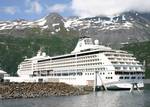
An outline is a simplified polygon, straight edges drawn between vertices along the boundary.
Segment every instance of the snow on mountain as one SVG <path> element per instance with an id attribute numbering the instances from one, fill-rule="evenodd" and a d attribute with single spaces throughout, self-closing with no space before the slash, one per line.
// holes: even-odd
<path id="1" fill-rule="evenodd" d="M 0 35 L 7 34 L 7 30 L 11 30 L 9 34 L 10 35 L 19 35 L 19 36 L 23 35 L 25 36 L 31 33 L 33 31 L 24 30 L 22 29 L 31 28 L 40 28 L 38 29 L 42 31 L 45 30 L 48 35 L 52 35 L 57 34 L 65 35 L 69 34 L 70 35 L 74 35 L 79 34 L 88 35 L 94 38 L 96 38 L 100 40 L 100 42 L 107 44 L 105 45 L 110 45 L 116 47 L 120 46 L 121 43 L 129 43 L 135 41 L 135 42 L 140 41 L 150 40 L 150 14 L 144 14 L 133 12 L 126 12 L 128 13 L 123 13 L 118 15 L 112 16 L 101 16 L 82 18 L 78 17 L 74 17 L 64 18 L 58 14 L 56 13 L 52 13 L 38 20 L 33 21 L 29 21 L 20 19 L 11 21 L 0 21 Z"/>
<path id="2" fill-rule="evenodd" d="M 64 23 L 66 24 L 64 24 L 66 28 L 67 28 L 80 29 L 78 30 L 89 28 L 99 28 L 99 30 L 109 30 L 124 29 L 128 29 L 132 27 L 133 25 L 131 21 L 127 20 L 126 21 L 125 15 L 120 16 L 122 17 L 118 16 L 110 17 L 95 17 L 80 19 L 81 18 L 76 19 L 78 18 L 69 19 Z"/>
<path id="3" fill-rule="evenodd" d="M 138 13 L 135 13 L 135 15 L 131 14 L 124 14 L 113 16 L 104 17 L 104 16 L 91 17 L 85 18 L 73 17 L 66 19 L 65 19 L 58 14 L 57 13 L 53 13 L 45 17 L 35 21 L 30 21 L 19 19 L 20 20 L 8 21 L 0 21 L 0 32 L 1 30 L 12 29 L 19 29 L 32 28 L 37 27 L 42 29 L 42 30 L 46 29 L 50 29 L 55 32 L 61 25 L 68 31 L 70 31 L 70 29 L 78 30 L 79 31 L 83 29 L 94 28 L 98 29 L 99 31 L 104 30 L 114 30 L 125 29 L 129 29 L 133 27 L 135 22 L 136 22 L 136 17 L 140 17 Z M 145 24 L 148 28 L 150 24 L 149 23 L 145 23 Z"/>
<path id="4" fill-rule="evenodd" d="M 53 27 L 61 25 L 59 23 L 55 23 L 51 25 L 53 26 Z"/>
<path id="5" fill-rule="evenodd" d="M 71 29 L 80 30 L 90 28 L 98 28 L 100 30 L 109 30 L 124 29 L 128 29 L 132 27 L 133 25 L 133 19 L 131 16 L 130 20 L 125 17 L 129 17 L 125 15 L 112 16 L 110 17 L 104 17 L 100 16 L 87 18 L 81 18 L 77 17 L 69 18 L 65 20 L 64 18 L 59 15 L 55 13 L 54 15 L 54 13 L 35 21 L 29 21 L 18 19 L 20 20 L 8 21 L 0 21 L 0 30 L 11 29 L 20 29 L 31 28 L 38 27 L 42 29 L 47 29 L 52 27 L 54 28 L 61 25 L 62 23 L 64 27 L 65 27 L 68 32 L 70 28 Z"/>
<path id="6" fill-rule="evenodd" d="M 46 21 L 45 18 L 42 18 L 42 19 L 35 21 L 31 21 L 21 20 L 7 21 L 1 21 L 0 24 L 0 30 L 13 29 L 13 28 L 16 29 L 21 29 L 30 28 L 39 27 L 43 29 L 47 28 L 49 28 L 45 26 Z"/>
<path id="7" fill-rule="evenodd" d="M 138 42 L 150 40 L 150 30 L 149 32 L 150 26 L 150 14 L 144 14 L 133 12 L 126 12 L 128 13 L 124 13 L 114 16 L 100 16 L 84 18 L 80 18 L 76 17 L 77 18 L 71 18 L 67 19 L 64 25 L 67 29 L 71 29 L 78 30 L 82 35 L 86 35 L 90 36 L 94 38 L 98 38 L 100 42 L 113 47 L 118 48 L 122 45 L 123 45 L 122 43 Z M 131 39 L 128 39 L 129 38 Z"/>
<path id="8" fill-rule="evenodd" d="M 34 22 L 32 23 L 39 25 L 40 26 L 44 26 L 46 22 L 46 19 L 44 18 L 41 19 Z"/>

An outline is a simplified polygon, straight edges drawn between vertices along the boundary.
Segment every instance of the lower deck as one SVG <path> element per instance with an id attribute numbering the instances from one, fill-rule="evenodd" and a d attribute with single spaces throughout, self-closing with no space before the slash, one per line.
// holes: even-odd
<path id="1" fill-rule="evenodd" d="M 144 87 L 143 82 L 144 76 L 142 74 L 126 75 L 121 75 L 111 74 L 107 75 L 105 74 L 101 74 L 98 72 L 85 72 L 83 73 L 77 73 L 74 75 L 53 75 L 49 76 L 47 75 L 35 76 L 31 76 L 13 77 L 5 77 L 4 79 L 5 81 L 16 82 L 61 82 L 66 83 L 71 85 L 80 86 L 99 86 L 106 85 L 106 87 L 110 87 L 127 88 L 131 88 L 131 87 L 133 83 L 137 83 L 138 85 L 138 87 Z"/>

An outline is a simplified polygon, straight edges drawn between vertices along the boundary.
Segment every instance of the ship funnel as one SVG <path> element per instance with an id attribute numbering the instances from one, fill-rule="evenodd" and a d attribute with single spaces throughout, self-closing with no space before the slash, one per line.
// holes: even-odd
<path id="1" fill-rule="evenodd" d="M 46 53 L 44 52 L 43 51 L 42 56 L 46 56 Z"/>
<path id="2" fill-rule="evenodd" d="M 41 52 L 42 53 L 40 49 L 37 53 L 37 56 L 41 56 Z"/>
<path id="3" fill-rule="evenodd" d="M 95 45 L 99 45 L 99 40 L 95 40 L 94 43 Z"/>

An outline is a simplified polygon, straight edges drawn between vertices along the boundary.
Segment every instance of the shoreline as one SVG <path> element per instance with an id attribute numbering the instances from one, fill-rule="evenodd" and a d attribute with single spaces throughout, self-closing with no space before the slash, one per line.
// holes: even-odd
<path id="1" fill-rule="evenodd" d="M 49 82 L 51 83 L 6 83 L 0 84 L 0 99 L 8 99 L 25 98 L 33 98 L 40 97 L 57 96 L 75 96 L 88 94 L 87 92 L 71 85 L 70 85 L 63 83 L 53 83 Z"/>

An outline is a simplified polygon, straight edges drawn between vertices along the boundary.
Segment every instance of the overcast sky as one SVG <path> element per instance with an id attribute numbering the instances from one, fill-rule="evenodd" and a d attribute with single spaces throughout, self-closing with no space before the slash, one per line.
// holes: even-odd
<path id="1" fill-rule="evenodd" d="M 53 12 L 57 12 L 66 17 L 69 16 L 74 16 L 89 17 L 101 15 L 108 16 L 116 15 L 123 12 L 130 11 L 146 12 L 150 12 L 150 0 L 0 0 L 0 20 L 6 20 L 10 19 L 11 20 L 18 19 L 18 18 L 31 20 L 33 19 L 37 19 L 41 18 L 49 13 Z"/>

